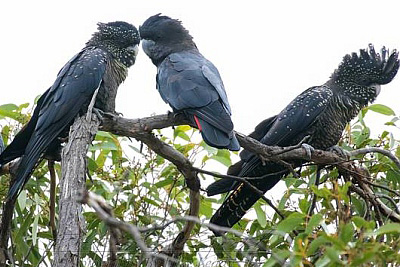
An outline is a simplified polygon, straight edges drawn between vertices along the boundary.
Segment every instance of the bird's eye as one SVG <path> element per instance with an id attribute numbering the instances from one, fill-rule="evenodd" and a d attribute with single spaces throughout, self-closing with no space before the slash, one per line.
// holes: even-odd
<path id="1" fill-rule="evenodd" d="M 359 84 L 363 85 L 367 85 L 371 82 L 368 81 L 370 80 L 365 77 L 361 77 L 358 81 Z"/>

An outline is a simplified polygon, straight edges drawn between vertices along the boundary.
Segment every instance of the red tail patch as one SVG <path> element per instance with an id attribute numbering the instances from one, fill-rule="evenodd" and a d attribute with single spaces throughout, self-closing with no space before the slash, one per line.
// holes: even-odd
<path id="1" fill-rule="evenodd" d="M 199 120 L 196 115 L 194 115 L 194 119 L 197 126 L 200 132 L 201 130 L 202 132 L 202 128 L 200 124 Z"/>

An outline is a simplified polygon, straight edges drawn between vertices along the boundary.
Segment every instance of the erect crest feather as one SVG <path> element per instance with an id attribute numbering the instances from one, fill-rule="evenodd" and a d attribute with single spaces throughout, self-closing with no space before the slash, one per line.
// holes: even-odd
<path id="1" fill-rule="evenodd" d="M 373 45 L 369 43 L 368 49 L 361 49 L 359 55 L 353 52 L 351 55 L 346 55 L 337 69 L 332 76 L 333 79 L 345 82 L 354 82 L 362 85 L 379 84 L 388 84 L 395 76 L 399 67 L 398 52 L 394 49 L 391 54 L 385 47 L 382 47 L 381 54 L 376 53 Z"/>

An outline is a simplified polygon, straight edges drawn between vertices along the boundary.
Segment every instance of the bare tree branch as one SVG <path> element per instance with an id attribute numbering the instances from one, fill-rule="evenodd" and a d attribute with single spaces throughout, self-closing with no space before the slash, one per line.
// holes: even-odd
<path id="1" fill-rule="evenodd" d="M 85 229 L 85 224 L 82 212 L 82 206 L 75 201 L 77 193 L 80 189 L 85 188 L 87 164 L 87 154 L 89 146 L 98 129 L 100 122 L 96 115 L 93 114 L 87 122 L 86 114 L 76 118 L 70 129 L 69 136 L 69 141 L 64 147 L 62 153 L 62 176 L 60 182 L 59 211 L 59 219 L 53 266 L 57 267 L 66 266 L 70 267 L 75 266 L 79 266 L 80 260 L 80 250 L 82 245 Z"/>

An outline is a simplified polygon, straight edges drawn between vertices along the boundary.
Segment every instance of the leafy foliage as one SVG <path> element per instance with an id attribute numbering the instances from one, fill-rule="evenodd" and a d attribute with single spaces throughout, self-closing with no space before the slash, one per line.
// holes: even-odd
<path id="1" fill-rule="evenodd" d="M 366 201 L 352 190 L 353 181 L 345 180 L 335 167 L 321 170 L 320 185 L 315 185 L 317 167 L 311 164 L 299 170 L 300 178 L 289 175 L 281 182 L 282 192 L 274 195 L 276 205 L 286 216 L 282 219 L 262 200 L 258 201 L 250 213 L 233 228 L 244 233 L 244 237 L 229 233 L 222 237 L 216 237 L 204 226 L 196 226 L 180 260 L 190 266 L 208 266 L 211 262 L 216 266 L 252 266 L 257 261 L 263 266 L 280 266 L 287 262 L 292 266 L 383 266 L 400 264 L 400 224 L 394 223 L 383 217 L 375 207 L 368 206 Z M 137 142 L 105 132 L 99 132 L 90 148 L 88 155 L 89 170 L 92 181 L 87 181 L 87 189 L 102 196 L 113 206 L 115 217 L 140 227 L 164 224 L 176 216 L 182 216 L 188 211 L 189 193 L 182 176 L 175 166 Z M 43 161 L 38 167 L 18 198 L 12 224 L 12 243 L 15 266 L 40 266 L 49 265 L 53 257 L 54 241 L 49 225 L 49 176 L 47 164 Z M 179 126 L 172 129 L 164 129 L 154 133 L 161 139 L 185 155 L 198 167 L 223 173 L 236 155 L 225 150 L 220 150 L 210 147 L 200 140 L 198 133 L 188 126 Z M 369 110 L 389 116 L 388 127 L 396 127 L 398 119 L 390 108 L 383 105 L 374 105 L 363 110 L 353 124 L 347 127 L 340 144 L 346 150 L 370 147 L 379 147 L 392 151 L 400 158 L 400 144 L 389 131 L 384 131 L 374 138 L 364 119 Z M 400 172 L 389 159 L 379 154 L 369 154 L 357 157 L 356 162 L 368 172 L 370 181 L 382 187 L 372 187 L 379 199 L 389 207 L 396 210 L 400 198 L 395 192 L 400 188 Z M 102 266 L 109 256 L 109 234 L 106 226 L 91 209 L 85 207 L 84 215 L 86 222 L 85 241 L 81 251 L 82 266 Z M 0 106 L 1 132 L 4 142 L 8 144 L 19 128 L 29 120 L 31 110 L 28 104 L 19 105 L 8 104 Z M 143 266 L 146 260 L 131 236 L 121 233 L 118 258 L 120 266 Z M 145 233 L 143 237 L 147 246 L 155 252 L 169 244 L 183 227 L 184 222 L 178 222 L 163 229 Z M 202 194 L 199 217 L 207 223 L 217 206 L 225 199 L 225 195 L 209 198 Z M 8 187 L 9 176 L 0 176 L 0 200 L 4 202 Z M 203 186 L 212 182 L 214 178 L 201 175 Z M 314 196 L 317 202 L 311 214 L 310 209 Z M 61 174 L 60 165 L 56 165 L 57 173 Z M 386 187 L 396 191 L 387 191 Z"/>

